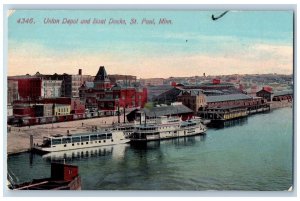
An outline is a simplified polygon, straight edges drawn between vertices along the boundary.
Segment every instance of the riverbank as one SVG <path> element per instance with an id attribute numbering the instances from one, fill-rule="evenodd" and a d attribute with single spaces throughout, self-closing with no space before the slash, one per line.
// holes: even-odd
<path id="1" fill-rule="evenodd" d="M 17 127 L 9 126 L 9 130 L 7 137 L 7 153 L 8 155 L 20 153 L 28 151 L 30 148 L 30 136 L 32 133 L 35 144 L 41 144 L 43 140 L 43 137 L 45 137 L 56 134 L 64 134 L 62 135 L 80 133 L 91 132 L 94 127 L 101 128 L 111 127 L 113 123 L 118 122 L 117 116 L 111 116 L 109 117 L 104 117 L 72 121 L 49 124 L 31 126 L 23 127 Z M 291 102 L 281 102 L 272 105 L 272 110 L 277 109 L 284 107 L 289 107 L 293 106 Z"/>
<path id="2" fill-rule="evenodd" d="M 103 117 L 99 118 L 87 119 L 76 121 L 62 122 L 58 123 L 41 125 L 22 127 L 9 127 L 10 132 L 7 133 L 7 153 L 8 155 L 25 152 L 30 149 L 30 136 L 32 133 L 35 144 L 41 144 L 43 140 L 43 137 L 45 137 L 56 134 L 61 134 L 66 135 L 69 131 L 69 135 L 70 134 L 82 133 L 91 131 L 95 126 L 98 128 L 104 128 L 112 126 L 112 122 L 113 123 L 117 122 L 117 116 L 113 116 L 109 117 Z"/>
<path id="3" fill-rule="evenodd" d="M 293 130 L 293 109 L 288 107 L 250 116 L 244 121 L 238 121 L 224 129 L 211 128 L 203 135 L 149 142 L 146 147 L 139 147 L 127 145 L 119 145 L 83 150 L 76 150 L 60 153 L 54 153 L 42 156 L 38 154 L 23 153 L 7 157 L 7 171 L 16 178 L 17 183 L 23 183 L 35 179 L 48 177 L 51 170 L 51 162 L 65 162 L 69 164 L 78 166 L 82 180 L 82 190 L 105 190 L 109 191 L 116 190 L 163 190 L 168 191 L 172 190 L 201 191 L 217 190 L 222 191 L 285 191 L 293 185 L 293 141 L 294 137 Z"/>

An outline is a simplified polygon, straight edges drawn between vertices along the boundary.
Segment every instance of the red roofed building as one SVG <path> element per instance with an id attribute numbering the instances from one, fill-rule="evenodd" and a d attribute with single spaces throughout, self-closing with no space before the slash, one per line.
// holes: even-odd
<path id="1" fill-rule="evenodd" d="M 265 99 L 270 102 L 271 101 L 279 101 L 286 100 L 291 101 L 293 98 L 293 92 L 292 90 L 282 91 L 273 91 L 271 87 L 263 87 L 263 89 L 257 92 L 256 95 Z"/>

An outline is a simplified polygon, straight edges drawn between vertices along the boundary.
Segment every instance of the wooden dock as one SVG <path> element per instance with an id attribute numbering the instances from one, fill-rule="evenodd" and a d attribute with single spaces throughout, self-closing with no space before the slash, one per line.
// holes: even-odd
<path id="1" fill-rule="evenodd" d="M 205 109 L 198 112 L 198 116 L 202 117 L 204 119 L 208 119 L 214 121 L 225 121 L 245 117 L 249 115 L 258 113 L 263 112 L 270 111 L 270 107 L 269 103 L 264 105 L 254 106 L 229 106 L 217 107 L 203 108 Z"/>

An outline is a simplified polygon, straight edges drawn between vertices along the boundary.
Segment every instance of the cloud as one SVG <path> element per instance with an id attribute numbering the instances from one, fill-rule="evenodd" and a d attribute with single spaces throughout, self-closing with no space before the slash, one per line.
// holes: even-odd
<path id="1" fill-rule="evenodd" d="M 155 54 L 144 54 L 146 53 L 135 49 L 134 54 L 129 50 L 125 52 L 123 47 L 120 53 L 113 48 L 113 51 L 89 52 L 82 50 L 62 51 L 56 51 L 35 43 L 22 43 L 20 44 L 10 43 L 8 54 L 8 75 L 27 74 L 25 73 L 33 74 L 38 71 L 45 74 L 64 73 L 76 74 L 79 68 L 83 68 L 83 73 L 92 75 L 96 74 L 100 65 L 105 65 L 109 74 L 129 74 L 144 78 L 155 77 L 188 76 L 202 75 L 204 72 L 208 75 L 235 74 L 277 73 L 288 74 L 293 73 L 293 50 L 292 46 L 275 44 L 257 43 L 244 45 L 231 43 L 223 43 L 217 53 L 211 52 L 187 52 L 183 54 L 177 51 L 174 55 L 170 49 L 168 54 L 158 54 L 162 50 L 156 49 L 153 45 L 152 53 L 156 50 Z"/>

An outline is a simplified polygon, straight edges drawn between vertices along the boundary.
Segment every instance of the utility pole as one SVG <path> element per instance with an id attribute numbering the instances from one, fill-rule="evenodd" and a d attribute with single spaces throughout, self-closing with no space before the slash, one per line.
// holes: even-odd
<path id="1" fill-rule="evenodd" d="M 126 111 L 126 106 L 125 104 L 124 111 L 124 125 L 126 120 L 125 117 L 125 111 L 126 113 L 125 109 Z"/>
<path id="2" fill-rule="evenodd" d="M 118 117 L 118 123 L 120 123 L 120 107 L 118 102 L 118 109 L 117 113 Z"/>

